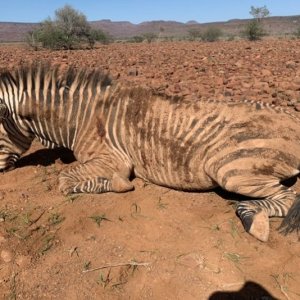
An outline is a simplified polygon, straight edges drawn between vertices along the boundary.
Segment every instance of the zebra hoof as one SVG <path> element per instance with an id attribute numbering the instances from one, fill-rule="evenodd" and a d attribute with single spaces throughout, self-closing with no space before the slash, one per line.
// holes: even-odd
<path id="1" fill-rule="evenodd" d="M 253 215 L 252 222 L 252 223 L 247 231 L 253 236 L 259 240 L 263 242 L 267 242 L 269 237 L 269 230 L 270 232 L 269 225 L 269 218 L 267 214 L 264 210 L 262 210 Z"/>
<path id="2" fill-rule="evenodd" d="M 127 179 L 125 179 L 121 177 L 117 174 L 116 173 L 113 175 L 112 182 L 112 191 L 115 192 L 125 192 L 130 191 L 134 189 L 134 185 Z"/>

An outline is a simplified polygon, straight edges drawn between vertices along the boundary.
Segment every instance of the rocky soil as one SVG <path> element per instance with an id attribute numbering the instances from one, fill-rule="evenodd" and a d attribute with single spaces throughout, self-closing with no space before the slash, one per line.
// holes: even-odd
<path id="1" fill-rule="evenodd" d="M 146 184 L 139 179 L 134 179 L 135 191 L 123 194 L 115 194 L 63 196 L 57 189 L 57 177 L 61 170 L 75 163 L 70 152 L 63 150 L 46 150 L 35 142 L 33 147 L 20 161 L 17 169 L 0 175 L 0 299 L 261 299 L 300 299 L 300 244 L 297 235 L 282 236 L 276 229 L 280 224 L 281 219 L 271 219 L 271 234 L 268 243 L 259 242 L 246 233 L 235 214 L 232 200 L 241 200 L 240 196 L 228 194 L 220 190 L 202 193 L 186 193 Z M 110 72 L 114 78 L 126 84 L 137 84 L 150 87 L 157 92 L 188 97 L 215 98 L 226 101 L 243 99 L 258 100 L 282 106 L 296 114 L 300 111 L 300 40 L 267 40 L 253 43 L 242 41 L 207 43 L 189 42 L 138 44 L 113 44 L 99 47 L 95 50 L 61 51 L 35 51 L 25 48 L 10 46 L 0 46 L 0 68 L 10 68 L 36 60 L 47 60 L 54 64 L 93 68 L 98 67 Z M 300 193 L 300 184 L 296 179 L 290 183 Z"/>

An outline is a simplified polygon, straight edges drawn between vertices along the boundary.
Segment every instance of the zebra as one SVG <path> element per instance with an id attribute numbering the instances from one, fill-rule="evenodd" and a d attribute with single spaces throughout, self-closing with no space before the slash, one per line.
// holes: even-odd
<path id="1" fill-rule="evenodd" d="M 245 230 L 261 241 L 267 241 L 269 236 L 269 217 L 285 217 L 279 230 L 285 234 L 300 231 L 300 198 L 292 189 L 283 185 L 281 181 L 298 175 L 300 171 L 300 123 L 298 117 L 280 108 L 260 102 L 250 101 L 224 102 L 163 95 L 139 86 L 125 85 L 111 79 L 109 75 L 97 70 L 77 69 L 70 67 L 63 72 L 57 67 L 42 63 L 37 63 L 2 72 L 0 76 L 0 170 L 12 170 L 16 162 L 29 148 L 34 138 L 39 139 L 44 146 L 50 148 L 61 146 L 71 149 L 80 165 L 62 171 L 59 177 L 59 189 L 63 194 L 79 193 L 126 192 L 135 189 L 130 179 L 134 175 L 154 184 L 185 191 L 210 190 L 218 186 L 228 191 L 254 198 L 239 203 L 235 210 L 241 220 Z"/>

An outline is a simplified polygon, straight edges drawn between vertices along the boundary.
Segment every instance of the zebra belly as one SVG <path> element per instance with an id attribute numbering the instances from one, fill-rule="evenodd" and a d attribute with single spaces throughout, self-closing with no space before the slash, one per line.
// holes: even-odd
<path id="1" fill-rule="evenodd" d="M 208 190 L 213 188 L 217 186 L 216 182 L 215 182 L 208 176 L 204 170 L 204 166 L 200 163 L 193 162 L 190 166 L 180 165 L 175 161 L 165 162 L 162 161 L 158 162 L 153 162 L 148 164 L 134 165 L 134 172 L 137 177 L 141 178 L 146 181 L 159 185 L 168 187 L 176 189 L 191 190 Z"/>

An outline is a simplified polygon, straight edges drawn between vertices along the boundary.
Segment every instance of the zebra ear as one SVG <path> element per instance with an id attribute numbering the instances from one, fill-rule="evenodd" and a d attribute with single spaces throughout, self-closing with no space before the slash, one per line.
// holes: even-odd
<path id="1" fill-rule="evenodd" d="M 7 107 L 2 99 L 0 97 L 0 122 L 1 120 L 6 118 Z"/>

